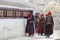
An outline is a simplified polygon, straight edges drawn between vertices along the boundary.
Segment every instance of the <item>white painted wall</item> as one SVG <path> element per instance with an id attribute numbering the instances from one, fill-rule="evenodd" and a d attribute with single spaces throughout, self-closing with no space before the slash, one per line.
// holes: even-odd
<path id="1" fill-rule="evenodd" d="M 8 38 L 19 37 L 25 35 L 25 29 L 26 23 L 26 19 L 0 19 L 0 39 Z"/>

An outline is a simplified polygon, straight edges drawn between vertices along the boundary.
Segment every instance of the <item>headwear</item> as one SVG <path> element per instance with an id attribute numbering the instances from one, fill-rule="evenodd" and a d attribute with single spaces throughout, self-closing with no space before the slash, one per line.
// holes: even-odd
<path id="1" fill-rule="evenodd" d="M 40 13 L 36 13 L 35 16 L 36 16 Z"/>
<path id="2" fill-rule="evenodd" d="M 49 15 L 53 14 L 49 11 L 48 14 Z"/>

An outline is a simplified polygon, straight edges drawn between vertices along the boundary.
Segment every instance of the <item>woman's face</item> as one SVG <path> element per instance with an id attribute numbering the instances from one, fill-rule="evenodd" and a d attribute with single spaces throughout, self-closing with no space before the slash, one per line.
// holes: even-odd
<path id="1" fill-rule="evenodd" d="M 48 15 L 51 16 L 51 15 L 52 14 Z"/>

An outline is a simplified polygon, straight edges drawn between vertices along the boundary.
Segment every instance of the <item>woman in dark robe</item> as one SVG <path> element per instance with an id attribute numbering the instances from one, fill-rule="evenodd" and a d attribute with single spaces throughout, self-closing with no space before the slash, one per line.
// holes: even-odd
<path id="1" fill-rule="evenodd" d="M 26 30 L 25 28 L 25 33 L 28 33 L 30 35 L 28 36 L 33 36 L 34 32 L 34 23 L 33 25 L 34 18 L 32 13 L 30 12 L 28 15 L 27 21 Z"/>
<path id="2" fill-rule="evenodd" d="M 46 37 L 49 38 L 52 33 L 53 35 L 53 27 L 54 23 L 53 18 L 51 15 L 51 12 L 49 11 L 47 16 L 46 17 L 46 22 L 45 33 Z"/>
<path id="3" fill-rule="evenodd" d="M 39 13 L 36 13 L 34 18 L 35 24 L 35 29 L 36 29 L 38 21 L 37 21 Z"/>
<path id="4" fill-rule="evenodd" d="M 38 35 L 41 34 L 39 35 L 43 35 L 44 31 L 44 14 L 41 14 L 41 18 L 40 18 L 38 23 L 37 26 L 37 31 Z"/>

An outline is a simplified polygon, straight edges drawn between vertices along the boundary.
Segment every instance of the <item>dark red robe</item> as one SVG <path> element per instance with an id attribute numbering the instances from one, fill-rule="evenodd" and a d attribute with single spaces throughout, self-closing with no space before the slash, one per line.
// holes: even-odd
<path id="1" fill-rule="evenodd" d="M 42 35 L 44 32 L 44 18 L 40 18 L 39 23 L 38 23 L 36 31 L 37 33 Z"/>
<path id="2" fill-rule="evenodd" d="M 33 35 L 34 33 L 34 23 L 33 25 L 34 18 L 32 14 L 29 14 L 27 19 L 27 23 L 25 31 L 25 33 L 29 33 L 29 35 Z"/>

